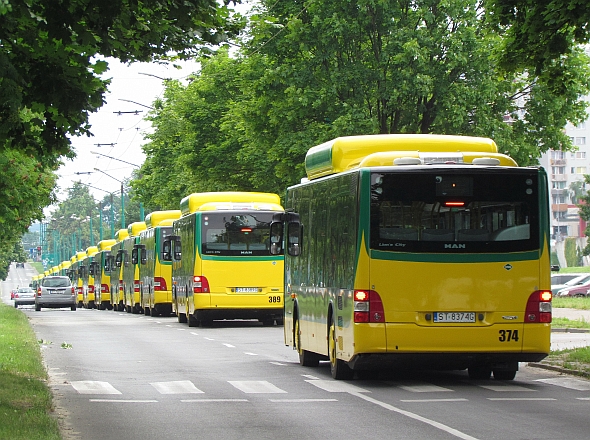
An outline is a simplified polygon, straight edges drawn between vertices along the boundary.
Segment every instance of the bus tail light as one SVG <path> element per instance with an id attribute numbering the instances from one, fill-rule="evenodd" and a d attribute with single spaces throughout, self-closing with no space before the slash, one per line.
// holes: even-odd
<path id="1" fill-rule="evenodd" d="M 109 293 L 109 286 L 106 284 L 101 284 L 101 293 Z"/>
<path id="2" fill-rule="evenodd" d="M 165 278 L 161 277 L 154 277 L 154 291 L 166 291 L 167 289 L 167 284 Z"/>
<path id="3" fill-rule="evenodd" d="M 83 294 L 83 287 L 77 287 L 77 293 L 81 295 Z"/>
<path id="4" fill-rule="evenodd" d="M 135 293 L 139 293 L 140 289 L 140 285 L 139 280 L 134 280 L 134 284 L 133 285 L 134 291 Z"/>
<path id="5" fill-rule="evenodd" d="M 552 292 L 549 290 L 540 290 L 532 293 L 529 298 L 526 307 L 524 323 L 552 323 L 552 306 L 551 302 L 552 298 Z"/>
<path id="6" fill-rule="evenodd" d="M 384 310 L 382 300 L 377 292 L 370 290 L 354 290 L 354 323 L 384 323 L 385 321 Z"/>
<path id="7" fill-rule="evenodd" d="M 123 292 L 124 290 L 123 284 L 123 280 L 119 280 L 119 292 Z"/>
<path id="8" fill-rule="evenodd" d="M 89 285 L 88 288 L 88 293 L 94 293 L 94 287 L 93 285 Z"/>
<path id="9" fill-rule="evenodd" d="M 210 293 L 208 281 L 205 276 L 194 276 L 193 281 L 193 293 Z"/>

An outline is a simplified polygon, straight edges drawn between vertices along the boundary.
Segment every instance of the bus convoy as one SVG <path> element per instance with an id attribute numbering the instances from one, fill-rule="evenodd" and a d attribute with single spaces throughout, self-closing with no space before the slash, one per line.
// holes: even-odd
<path id="1" fill-rule="evenodd" d="M 244 192 L 193 193 L 181 201 L 180 210 L 151 212 L 145 219 L 118 231 L 114 239 L 103 241 L 33 279 L 33 288 L 46 275 L 60 274 L 69 276 L 78 289 L 79 306 L 158 316 L 171 315 L 190 326 L 210 325 L 213 320 L 257 319 L 264 325 L 284 325 L 284 343 L 297 351 L 301 365 L 311 367 L 327 360 L 334 379 L 350 379 L 380 370 L 405 368 L 466 369 L 471 379 L 513 380 L 520 362 L 539 361 L 549 354 L 551 315 L 549 220 L 547 177 L 542 167 L 519 167 L 511 157 L 500 153 L 493 139 L 442 135 L 368 135 L 338 138 L 311 148 L 305 158 L 306 177 L 287 189 L 283 205 L 277 194 Z"/>

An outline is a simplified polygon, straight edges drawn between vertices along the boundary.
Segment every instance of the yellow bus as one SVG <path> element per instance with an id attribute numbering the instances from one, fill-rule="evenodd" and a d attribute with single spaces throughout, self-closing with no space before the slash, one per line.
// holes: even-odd
<path id="1" fill-rule="evenodd" d="M 75 268 L 75 283 L 72 279 L 72 284 L 76 287 L 78 306 L 79 308 L 83 307 L 84 287 L 83 281 L 87 268 L 85 264 L 86 263 L 87 255 L 85 251 L 83 252 L 81 251 L 76 253 L 75 258 L 75 263 L 71 266 Z"/>
<path id="2" fill-rule="evenodd" d="M 95 308 L 95 297 L 94 274 L 93 268 L 95 261 L 95 256 L 98 251 L 98 246 L 89 246 L 86 251 L 86 258 L 84 261 L 84 270 L 82 274 L 83 294 L 83 307 L 91 309 Z"/>
<path id="3" fill-rule="evenodd" d="M 163 260 L 172 259 L 173 295 L 173 308 L 179 322 L 188 322 L 189 326 L 207 325 L 213 320 L 236 319 L 258 319 L 265 325 L 282 324 L 283 294 L 283 255 L 269 255 L 269 229 L 273 213 L 283 211 L 278 195 L 266 193 L 230 192 L 194 193 L 181 200 L 182 217 L 174 222 L 173 237 L 164 242 Z M 173 253 L 167 252 L 173 242 Z"/>
<path id="4" fill-rule="evenodd" d="M 59 266 L 59 274 L 63 276 L 68 276 L 69 270 L 71 265 L 71 261 L 69 260 L 64 260 Z"/>
<path id="5" fill-rule="evenodd" d="M 111 245 L 110 253 L 108 260 L 105 266 L 110 270 L 108 271 L 110 282 L 110 302 L 114 311 L 124 311 L 123 279 L 122 276 L 123 273 L 122 266 L 118 261 L 122 261 L 123 249 L 123 241 L 127 238 L 129 234 L 127 229 L 119 229 L 115 235 L 115 244 Z"/>
<path id="6" fill-rule="evenodd" d="M 100 240 L 97 245 L 97 252 L 94 256 L 94 260 L 91 264 L 89 270 L 91 276 L 92 274 L 94 281 L 93 287 L 94 293 L 94 305 L 100 310 L 112 309 L 110 290 L 110 267 L 108 266 L 111 246 L 116 243 L 115 239 Z"/>
<path id="7" fill-rule="evenodd" d="M 285 248 L 285 343 L 297 349 L 301 365 L 314 366 L 322 359 L 329 360 L 333 378 L 350 379 L 356 372 L 393 368 L 467 369 L 470 378 L 487 379 L 493 374 L 496 379 L 513 380 L 520 362 L 539 361 L 549 353 L 551 316 L 550 263 L 547 177 L 542 167 L 519 167 L 510 157 L 497 153 L 496 143 L 486 138 L 433 135 L 375 135 L 338 138 L 310 149 L 305 160 L 307 179 L 287 190 L 284 215 L 272 223 L 273 253 Z"/>
<path id="8" fill-rule="evenodd" d="M 140 303 L 145 315 L 158 316 L 169 316 L 172 312 L 172 264 L 169 258 L 164 262 L 163 257 L 163 241 L 171 235 L 173 221 L 181 217 L 181 210 L 168 210 L 166 211 L 155 211 L 146 216 L 145 221 L 147 228 L 139 233 L 139 241 L 134 251 L 135 257 L 132 253 L 132 261 L 139 260 L 140 298 Z"/>
<path id="9" fill-rule="evenodd" d="M 137 261 L 132 261 L 131 258 L 135 245 L 139 243 L 139 233 L 146 229 L 146 222 L 135 222 L 128 225 L 128 237 L 123 242 L 121 265 L 122 270 L 123 290 L 125 312 L 137 314 L 143 311 L 140 302 L 139 273 L 139 265 Z"/>

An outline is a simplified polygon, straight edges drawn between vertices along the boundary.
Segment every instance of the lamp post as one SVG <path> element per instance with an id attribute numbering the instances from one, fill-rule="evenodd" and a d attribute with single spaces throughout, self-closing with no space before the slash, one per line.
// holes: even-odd
<path id="1" fill-rule="evenodd" d="M 101 170 L 97 168 L 94 168 L 95 171 L 102 173 L 115 180 L 119 182 L 120 182 L 121 186 L 121 220 L 122 228 L 125 228 L 125 224 L 124 203 L 124 186 L 123 181 L 120 180 Z"/>

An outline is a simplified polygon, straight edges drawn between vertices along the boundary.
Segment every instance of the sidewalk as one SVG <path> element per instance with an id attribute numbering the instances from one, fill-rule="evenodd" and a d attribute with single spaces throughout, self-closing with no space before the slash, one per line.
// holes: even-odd
<path id="1" fill-rule="evenodd" d="M 551 335 L 551 350 L 558 350 L 576 348 L 590 346 L 590 333 L 588 330 L 580 329 L 568 329 L 567 331 L 563 329 L 553 328 Z M 573 320 L 584 320 L 590 323 L 590 310 L 585 310 L 562 308 L 553 308 L 553 317 L 560 318 L 565 318 Z"/>

